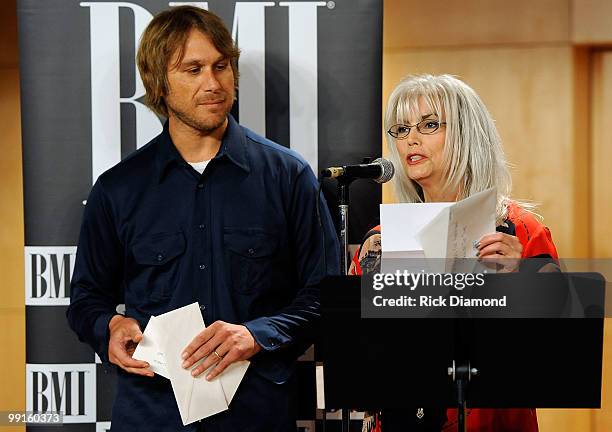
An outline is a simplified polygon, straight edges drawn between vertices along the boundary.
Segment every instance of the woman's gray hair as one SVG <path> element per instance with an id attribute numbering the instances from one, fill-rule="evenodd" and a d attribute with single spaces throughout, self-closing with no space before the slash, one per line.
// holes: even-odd
<path id="1" fill-rule="evenodd" d="M 426 75 L 406 76 L 396 87 L 389 97 L 385 118 L 385 130 L 396 124 L 406 124 L 411 119 L 420 119 L 419 102 L 421 98 L 431 111 L 442 121 L 446 121 L 446 131 L 443 158 L 443 175 L 446 180 L 444 187 L 459 190 L 457 201 L 492 187 L 497 189 L 496 221 L 499 226 L 507 216 L 507 205 L 512 186 L 512 182 L 500 137 L 490 114 L 476 92 L 462 81 L 450 75 Z M 408 178 L 396 146 L 396 139 L 386 133 L 391 160 L 397 168 L 394 180 L 395 192 L 400 202 L 424 202 L 420 185 Z"/>

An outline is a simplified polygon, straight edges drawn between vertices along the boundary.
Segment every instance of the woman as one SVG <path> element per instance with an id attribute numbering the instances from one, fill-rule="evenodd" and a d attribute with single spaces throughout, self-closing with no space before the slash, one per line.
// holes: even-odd
<path id="1" fill-rule="evenodd" d="M 500 139 L 491 116 L 475 91 L 461 81 L 449 75 L 421 75 L 407 77 L 399 83 L 390 96 L 386 113 L 385 124 L 390 157 L 396 168 L 394 187 L 399 201 L 408 203 L 457 201 L 493 187 L 497 190 L 496 218 L 497 232 L 484 235 L 476 246 L 479 259 L 506 272 L 517 270 L 522 258 L 537 257 L 550 264 L 559 258 L 548 229 L 540 223 L 526 205 L 510 199 L 511 179 Z M 456 410 L 419 408 L 400 412 L 390 410 L 365 416 L 364 431 L 386 432 L 419 430 L 434 431 L 456 430 Z M 468 430 L 482 432 L 505 431 L 538 431 L 535 409 L 473 409 L 468 411 L 467 420 Z M 360 250 L 355 254 L 351 268 L 352 274 L 361 274 L 379 270 L 381 249 L 380 226 L 367 233 Z"/>

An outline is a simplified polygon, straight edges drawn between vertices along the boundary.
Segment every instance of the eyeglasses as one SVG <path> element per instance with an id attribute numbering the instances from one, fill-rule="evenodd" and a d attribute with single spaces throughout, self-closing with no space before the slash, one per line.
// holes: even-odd
<path id="1" fill-rule="evenodd" d="M 429 135 L 435 133 L 439 129 L 441 125 L 445 125 L 447 122 L 440 122 L 434 119 L 425 119 L 413 125 L 397 124 L 392 126 L 387 132 L 388 134 L 397 139 L 403 139 L 407 138 L 412 128 L 415 127 L 420 134 Z"/>

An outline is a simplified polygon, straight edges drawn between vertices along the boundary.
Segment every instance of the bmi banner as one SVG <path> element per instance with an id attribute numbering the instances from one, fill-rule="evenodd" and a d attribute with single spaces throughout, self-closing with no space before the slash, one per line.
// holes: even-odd
<path id="1" fill-rule="evenodd" d="M 158 11 L 189 3 L 213 11 L 224 20 L 242 52 L 239 63 L 239 94 L 232 113 L 241 124 L 302 154 L 316 172 L 330 165 L 358 163 L 365 157 L 380 156 L 382 7 L 381 0 L 292 1 L 241 1 L 175 2 L 156 0 L 101 1 L 53 0 L 18 0 L 25 216 L 27 411 L 64 412 L 65 431 L 108 431 L 114 390 L 114 367 L 99 363 L 89 347 L 79 342 L 68 327 L 65 316 L 83 208 L 91 186 L 99 175 L 161 132 L 163 122 L 143 104 L 144 89 L 135 65 L 135 54 L 143 29 Z M 381 199 L 380 187 L 367 180 L 353 184 L 350 234 L 352 243 L 358 243 L 361 235 L 377 223 L 377 209 Z M 310 432 L 315 431 L 314 364 L 307 359 L 300 363 L 300 384 L 304 394 L 299 425 Z M 334 183 L 325 184 L 331 211 L 335 213 Z"/>

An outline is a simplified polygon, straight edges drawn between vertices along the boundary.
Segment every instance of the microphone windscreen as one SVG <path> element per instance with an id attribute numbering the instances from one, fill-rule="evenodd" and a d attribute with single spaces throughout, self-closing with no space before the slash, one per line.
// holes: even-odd
<path id="1" fill-rule="evenodd" d="M 381 167 L 381 174 L 379 178 L 373 179 L 377 182 L 382 184 L 387 182 L 393 178 L 395 170 L 392 162 L 386 159 L 382 158 L 377 158 L 371 163 L 375 164 L 379 164 Z"/>

